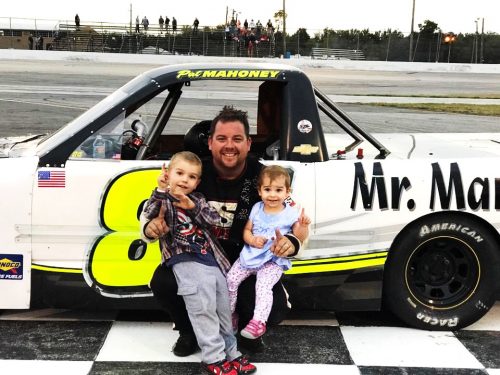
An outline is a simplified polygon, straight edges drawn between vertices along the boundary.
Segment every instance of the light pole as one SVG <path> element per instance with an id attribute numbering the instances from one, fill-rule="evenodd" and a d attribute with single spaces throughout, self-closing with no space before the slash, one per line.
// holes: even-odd
<path id="1" fill-rule="evenodd" d="M 412 55 L 413 51 L 413 37 L 414 23 L 415 5 L 415 0 L 412 0 L 413 4 L 412 9 L 411 28 L 410 35 L 409 57 L 409 62 L 413 61 Z"/>
<path id="2" fill-rule="evenodd" d="M 283 53 L 284 57 L 286 53 L 286 15 L 285 4 L 285 0 L 283 0 Z"/>
<path id="3" fill-rule="evenodd" d="M 478 34 L 479 36 L 478 29 L 478 23 L 480 19 L 481 18 L 476 18 L 475 23 L 476 28 L 475 39 L 475 61 L 476 65 L 478 61 Z"/>
<path id="4" fill-rule="evenodd" d="M 484 43 L 484 18 L 482 18 L 482 26 L 481 37 L 480 54 L 480 63 L 482 64 L 484 61 L 483 51 Z"/>

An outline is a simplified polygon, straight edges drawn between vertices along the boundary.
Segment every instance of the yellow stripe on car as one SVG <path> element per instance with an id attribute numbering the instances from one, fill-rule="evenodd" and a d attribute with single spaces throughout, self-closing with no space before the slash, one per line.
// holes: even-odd
<path id="1" fill-rule="evenodd" d="M 388 251 L 359 255 L 317 259 L 292 261 L 292 268 L 284 273 L 288 275 L 327 272 L 331 272 L 371 267 L 384 265 L 385 261 L 386 262 Z"/>

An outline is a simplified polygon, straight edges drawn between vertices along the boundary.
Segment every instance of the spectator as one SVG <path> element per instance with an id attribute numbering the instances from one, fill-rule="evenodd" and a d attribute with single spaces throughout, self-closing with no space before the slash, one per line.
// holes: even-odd
<path id="1" fill-rule="evenodd" d="M 197 33 L 198 29 L 199 21 L 197 18 L 198 17 L 196 17 L 193 23 L 193 29 L 194 33 Z"/>
<path id="2" fill-rule="evenodd" d="M 253 53 L 256 41 L 256 37 L 253 31 L 249 31 L 249 33 L 247 41 L 247 51 L 248 57 L 253 57 Z"/>
<path id="3" fill-rule="evenodd" d="M 38 43 L 37 49 L 42 50 L 44 49 L 44 39 L 42 35 L 40 35 L 38 39 L 37 45 Z"/>
<path id="4" fill-rule="evenodd" d="M 79 29 L 80 31 L 80 18 L 78 14 L 76 14 L 75 17 L 75 24 L 77 32 Z"/>
<path id="5" fill-rule="evenodd" d="M 29 48 L 31 50 L 33 50 L 33 42 L 34 42 L 32 34 L 30 32 L 29 38 L 28 36 Z"/>
<path id="6" fill-rule="evenodd" d="M 245 32 L 247 29 L 248 31 L 248 22 L 246 18 L 243 25 L 244 25 Z"/>
<path id="7" fill-rule="evenodd" d="M 167 15 L 165 18 L 165 30 L 167 34 L 168 30 L 170 22 L 170 19 Z"/>
<path id="8" fill-rule="evenodd" d="M 269 19 L 266 25 L 267 29 L 268 36 L 269 34 L 270 36 L 273 32 L 273 25 L 270 19 Z"/>
<path id="9" fill-rule="evenodd" d="M 256 26 L 254 21 L 255 20 L 251 19 L 249 26 L 251 30 L 254 30 Z"/>
<path id="10" fill-rule="evenodd" d="M 162 33 L 164 24 L 164 20 L 162 16 L 160 14 L 159 21 L 160 33 Z"/>
<path id="11" fill-rule="evenodd" d="M 136 21 L 136 27 L 135 32 L 138 33 L 140 32 L 140 22 L 139 17 L 137 14 Z"/>
<path id="12" fill-rule="evenodd" d="M 176 32 L 177 28 L 177 21 L 175 17 L 173 17 L 172 20 L 172 29 L 174 33 Z"/>
<path id="13" fill-rule="evenodd" d="M 256 39 L 259 40 L 261 39 L 262 27 L 262 25 L 259 19 L 256 24 L 256 28 L 255 32 L 256 36 Z"/>
<path id="14" fill-rule="evenodd" d="M 142 24 L 145 32 L 147 32 L 149 25 L 149 21 L 147 17 L 145 15 L 142 20 Z"/>

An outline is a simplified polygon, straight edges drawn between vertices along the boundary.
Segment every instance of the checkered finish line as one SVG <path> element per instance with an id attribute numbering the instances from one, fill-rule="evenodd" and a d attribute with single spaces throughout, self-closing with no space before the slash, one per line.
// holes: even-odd
<path id="1" fill-rule="evenodd" d="M 252 355 L 252 360 L 258 367 L 258 374 L 374 374 L 440 374 L 483 374 L 500 375 L 500 302 L 479 322 L 464 330 L 453 332 L 424 331 L 407 328 L 381 313 L 355 313 L 317 316 L 312 319 L 294 319 L 270 330 L 265 339 L 267 351 Z M 72 375 L 87 374 L 199 374 L 200 352 L 184 358 L 174 356 L 171 349 L 178 336 L 171 323 L 141 312 L 125 312 L 86 313 L 64 310 L 36 310 L 24 312 L 11 310 L 0 314 L 0 366 L 3 374 L 26 374 L 43 373 Z"/>

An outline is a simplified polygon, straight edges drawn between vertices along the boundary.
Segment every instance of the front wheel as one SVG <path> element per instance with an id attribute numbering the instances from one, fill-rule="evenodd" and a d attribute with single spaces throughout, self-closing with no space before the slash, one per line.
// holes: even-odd
<path id="1" fill-rule="evenodd" d="M 431 330 L 441 330 L 460 329 L 480 319 L 491 307 L 495 301 L 498 284 L 497 274 L 499 270 L 499 248 L 497 238 L 488 226 L 469 215 L 452 212 L 447 212 L 424 217 L 411 224 L 399 235 L 391 249 L 385 268 L 384 279 L 384 303 L 394 314 L 413 327 Z"/>

